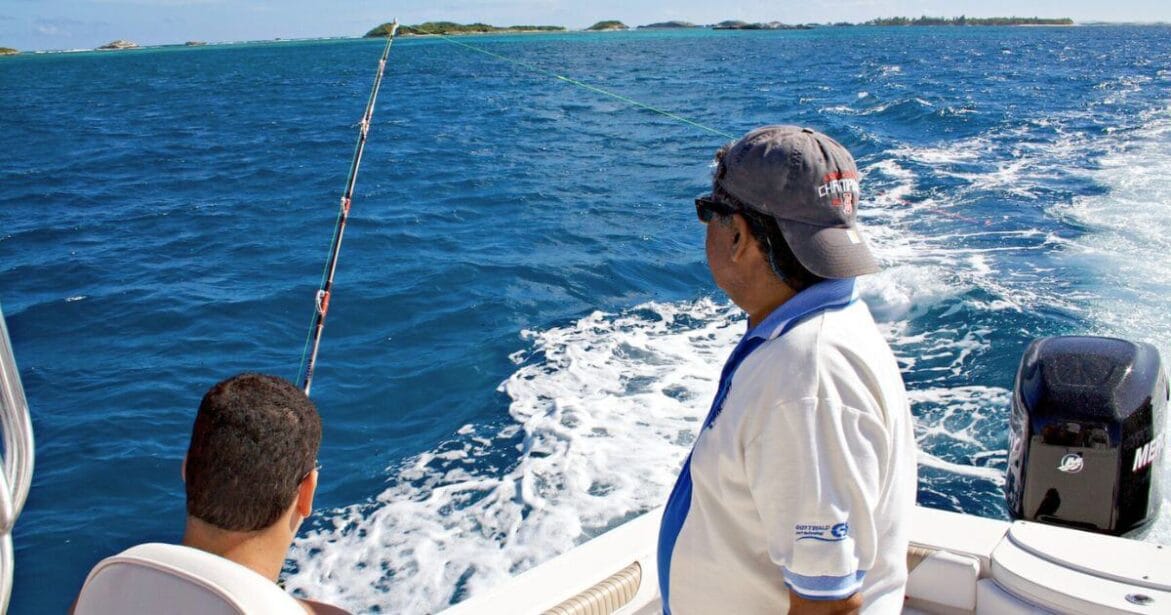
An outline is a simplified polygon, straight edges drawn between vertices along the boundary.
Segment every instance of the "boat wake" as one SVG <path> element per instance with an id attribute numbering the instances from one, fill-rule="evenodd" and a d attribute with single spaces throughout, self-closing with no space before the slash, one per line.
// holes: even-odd
<path id="1" fill-rule="evenodd" d="M 371 502 L 327 513 L 328 523 L 298 540 L 291 555 L 296 569 L 287 578 L 287 588 L 358 611 L 428 612 L 494 585 L 662 503 L 685 456 L 715 389 L 715 366 L 743 332 L 734 308 L 703 299 L 683 304 L 649 303 L 619 315 L 596 312 L 566 326 L 522 333 L 529 345 L 512 356 L 520 368 L 499 388 L 509 399 L 509 419 L 498 425 L 466 425 L 447 442 L 391 471 L 391 486 Z M 391 585 L 410 591 L 388 591 Z"/>
<path id="2" fill-rule="evenodd" d="M 898 145 L 860 160 L 872 206 L 861 211 L 872 244 L 886 266 L 881 273 L 861 279 L 859 288 L 904 369 L 921 453 L 919 501 L 922 505 L 1006 519 L 1003 489 L 1007 455 L 1007 418 L 1015 369 L 1028 341 L 1039 336 L 1078 333 L 1118 336 L 1152 342 L 1170 359 L 1171 318 L 1161 304 L 1170 290 L 1164 257 L 1171 249 L 1171 118 L 1164 107 L 1141 119 L 1141 128 L 1115 131 L 1098 138 L 1068 127 L 1081 121 L 1075 115 L 1024 121 L 936 146 Z M 742 315 L 731 305 L 704 298 L 688 302 L 643 304 L 617 314 L 596 312 L 566 325 L 522 333 L 526 345 L 512 356 L 518 368 L 498 387 L 507 410 L 496 423 L 467 424 L 438 446 L 389 470 L 388 488 L 370 501 L 330 512 L 294 546 L 288 588 L 358 611 L 430 612 L 479 592 L 662 503 L 712 397 L 719 365 L 743 332 Z M 1165 501 L 1162 515 L 1140 538 L 1171 543 L 1171 509 Z M 1157 474 L 1167 482 L 1166 462 Z"/>

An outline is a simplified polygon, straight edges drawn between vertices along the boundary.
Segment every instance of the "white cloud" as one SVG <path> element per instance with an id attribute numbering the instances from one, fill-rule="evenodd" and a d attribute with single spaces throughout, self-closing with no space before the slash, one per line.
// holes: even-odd
<path id="1" fill-rule="evenodd" d="M 38 18 L 33 20 L 33 30 L 40 35 L 67 38 L 72 38 L 76 30 L 87 31 L 108 26 L 108 23 L 101 21 L 88 21 L 61 17 L 63 18 Z"/>

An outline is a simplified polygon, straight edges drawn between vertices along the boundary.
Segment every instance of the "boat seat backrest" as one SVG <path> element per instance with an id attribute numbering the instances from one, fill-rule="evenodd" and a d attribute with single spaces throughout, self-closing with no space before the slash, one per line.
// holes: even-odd
<path id="1" fill-rule="evenodd" d="M 298 602 L 274 583 L 246 567 L 209 553 L 185 546 L 149 542 L 100 561 L 88 575 L 76 605 L 75 613 L 79 615 L 126 613 L 186 615 L 191 614 L 225 615 L 246 614 L 303 615 L 305 611 Z"/>
<path id="2" fill-rule="evenodd" d="M 953 553 L 943 550 L 932 550 L 923 554 L 917 564 L 910 569 L 905 590 L 908 605 L 919 607 L 928 612 L 958 612 L 971 613 L 975 611 L 977 604 L 977 585 L 980 573 L 980 563 L 978 559 L 971 556 Z M 914 546 L 911 551 L 917 550 Z"/>

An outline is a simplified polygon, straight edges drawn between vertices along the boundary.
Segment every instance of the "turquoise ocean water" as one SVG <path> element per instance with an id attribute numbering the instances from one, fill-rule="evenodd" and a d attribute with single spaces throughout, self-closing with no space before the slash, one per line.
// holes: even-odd
<path id="1" fill-rule="evenodd" d="M 313 391 L 326 423 L 318 513 L 299 536 L 286 571 L 287 586 L 360 612 L 434 612 L 663 502 L 712 394 L 719 365 L 743 329 L 743 320 L 709 281 L 691 199 L 708 185 L 710 156 L 725 138 L 439 39 L 403 39 L 393 46 L 359 181 Z M 341 40 L 22 56 L 0 60 L 0 293 L 33 415 L 39 449 L 33 489 L 16 531 L 15 613 L 61 612 L 95 561 L 138 542 L 179 539 L 184 515 L 179 469 L 197 400 L 212 382 L 241 370 L 260 370 L 295 379 L 351 150 L 381 47 L 380 41 Z M 862 217 L 885 271 L 861 281 L 862 291 L 904 367 L 922 450 L 919 501 L 927 506 L 1002 518 L 1008 394 L 1019 356 L 1033 337 L 1069 333 L 1109 334 L 1150 341 L 1171 358 L 1171 320 L 1165 299 L 1171 283 L 1171 28 L 1110 26 L 1061 28 L 829 28 L 795 32 L 647 32 L 473 37 L 459 40 L 630 97 L 733 135 L 765 123 L 804 123 L 831 133 L 854 152 L 864 175 Z M 1170 509 L 1141 538 L 1171 545 Z"/>

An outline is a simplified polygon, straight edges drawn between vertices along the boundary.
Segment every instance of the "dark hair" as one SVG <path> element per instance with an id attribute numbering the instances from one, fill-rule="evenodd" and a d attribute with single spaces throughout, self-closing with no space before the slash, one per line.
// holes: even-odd
<path id="1" fill-rule="evenodd" d="M 771 215 L 761 212 L 740 200 L 722 187 L 720 182 L 727 170 L 723 161 L 732 144 L 725 144 L 715 154 L 717 166 L 713 176 L 712 194 L 713 198 L 733 205 L 747 222 L 753 236 L 763 251 L 774 274 L 783 282 L 795 290 L 799 291 L 826 279 L 811 272 L 799 261 L 784 237 L 776 221 Z"/>
<path id="2" fill-rule="evenodd" d="M 221 529 L 233 531 L 252 531 L 266 528 L 274 524 L 293 502 L 301 482 L 314 468 L 322 433 L 321 422 L 314 404 L 300 389 L 279 377 L 245 372 L 216 384 L 203 397 L 194 423 L 185 469 L 188 514 Z"/>

